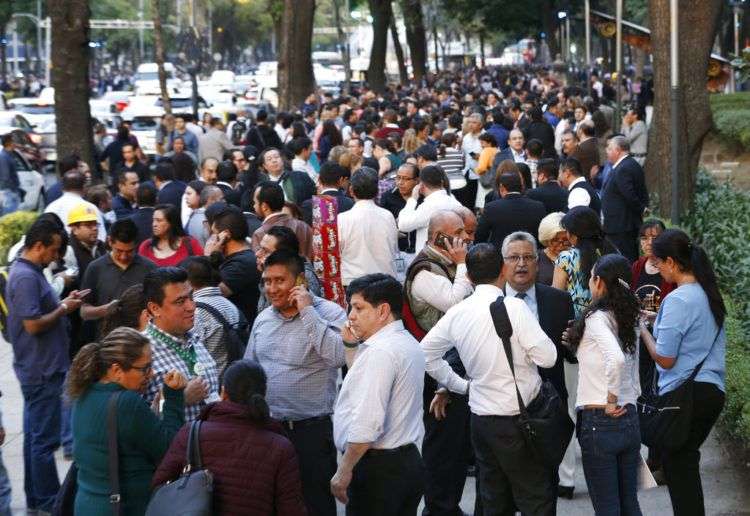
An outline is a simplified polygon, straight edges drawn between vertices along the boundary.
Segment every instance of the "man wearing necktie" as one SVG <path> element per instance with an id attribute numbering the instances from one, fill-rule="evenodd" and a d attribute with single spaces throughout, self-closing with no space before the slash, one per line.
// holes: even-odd
<path id="1" fill-rule="evenodd" d="M 539 368 L 540 376 L 553 384 L 562 398 L 567 402 L 568 395 L 574 401 L 576 385 L 569 385 L 566 390 L 566 378 L 563 360 L 576 360 L 561 343 L 563 333 L 568 325 L 568 321 L 574 319 L 572 299 L 568 293 L 537 282 L 538 264 L 537 242 L 531 234 L 520 231 L 509 234 L 502 243 L 503 269 L 503 276 L 506 282 L 504 292 L 506 296 L 522 299 L 539 321 L 540 326 L 557 348 L 557 360 L 554 366 L 547 369 Z M 566 474 L 575 467 L 575 456 L 570 454 L 573 460 L 572 466 L 564 460 L 561 466 L 561 475 L 558 492 L 561 496 L 572 497 L 573 487 L 573 476 Z"/>

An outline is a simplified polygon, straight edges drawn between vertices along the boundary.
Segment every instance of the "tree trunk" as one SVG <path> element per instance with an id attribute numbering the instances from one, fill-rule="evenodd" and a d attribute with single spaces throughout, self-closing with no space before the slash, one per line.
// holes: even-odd
<path id="1" fill-rule="evenodd" d="M 409 81 L 408 72 L 404 57 L 403 49 L 399 40 L 399 36 L 394 17 L 391 12 L 390 30 L 398 65 L 400 82 L 405 86 Z"/>
<path id="2" fill-rule="evenodd" d="M 556 28 L 558 24 L 557 14 L 557 10 L 554 5 L 554 0 L 543 0 L 542 5 L 542 24 L 545 34 L 551 60 L 554 61 L 557 55 L 560 51 L 560 46 L 556 37 L 555 36 Z"/>
<path id="3" fill-rule="evenodd" d="M 439 49 L 438 34 L 437 25 L 435 24 L 432 28 L 433 41 L 434 45 L 434 60 L 435 70 L 436 74 L 440 70 L 439 65 Z M 443 63 L 445 66 L 445 48 L 443 45 Z"/>
<path id="4" fill-rule="evenodd" d="M 654 110 L 651 128 L 646 173 L 651 192 L 658 193 L 659 208 L 663 216 L 670 213 L 672 198 L 670 167 L 672 145 L 677 145 L 680 150 L 681 158 L 679 174 L 679 204 L 683 213 L 690 205 L 694 194 L 695 178 L 704 137 L 709 133 L 713 123 L 706 86 L 709 58 L 717 29 L 722 6 L 721 0 L 681 0 L 679 4 L 679 52 L 680 120 L 678 128 L 678 141 L 673 141 L 670 129 L 670 29 L 669 0 L 649 0 L 649 15 L 651 22 L 651 46 L 653 54 L 654 86 Z"/>
<path id="5" fill-rule="evenodd" d="M 285 0 L 284 7 L 284 15 L 282 19 L 281 36 L 277 78 L 278 82 L 279 110 L 292 110 L 298 107 L 315 88 L 315 81 L 311 57 L 315 0 Z"/>
<path id="6" fill-rule="evenodd" d="M 385 67 L 386 61 L 388 28 L 390 24 L 391 12 L 391 0 L 368 0 L 370 11 L 372 17 L 373 39 L 367 76 L 368 81 L 370 88 L 377 92 L 384 92 L 386 83 Z"/>
<path id="7" fill-rule="evenodd" d="M 421 1 L 419 0 L 402 0 L 402 7 L 406 30 L 406 38 L 409 49 L 415 83 L 420 84 L 426 73 L 427 47 L 427 40 Z"/>
<path id="8" fill-rule="evenodd" d="M 7 60 L 6 45 L 0 45 L 0 78 L 3 82 L 7 82 Z M 6 25 L 0 21 L 0 40 L 5 39 L 7 34 L 6 33 Z"/>
<path id="9" fill-rule="evenodd" d="M 165 57 L 165 53 L 161 20 L 160 9 L 160 0 L 152 0 L 152 15 L 154 26 L 154 34 L 155 61 L 157 64 L 159 82 L 163 105 L 166 114 L 172 114 L 171 104 L 167 85 L 166 72 L 164 68 Z"/>
<path id="10" fill-rule="evenodd" d="M 89 92 L 89 24 L 90 12 L 87 0 L 48 0 L 48 11 L 51 19 L 52 55 L 52 85 L 55 89 L 55 115 L 57 136 L 56 145 L 57 155 L 61 158 L 72 153 L 76 153 L 93 168 L 94 162 L 93 134 L 90 119 Z"/>
<path id="11" fill-rule="evenodd" d="M 479 31 L 480 54 L 480 65 L 483 69 L 485 66 L 485 34 L 483 30 Z"/>
<path id="12" fill-rule="evenodd" d="M 345 78 L 343 90 L 343 94 L 347 97 L 350 93 L 351 85 L 351 73 L 350 50 L 348 38 L 343 29 L 341 21 L 340 9 L 342 0 L 333 0 L 334 19 L 335 23 L 344 66 Z"/>

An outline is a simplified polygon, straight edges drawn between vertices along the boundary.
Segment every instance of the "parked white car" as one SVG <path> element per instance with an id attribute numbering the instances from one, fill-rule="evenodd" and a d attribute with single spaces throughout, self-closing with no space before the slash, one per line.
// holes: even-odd
<path id="1" fill-rule="evenodd" d="M 41 211 L 44 207 L 44 179 L 41 173 L 33 169 L 29 162 L 17 151 L 13 151 L 13 155 L 16 165 L 20 186 L 26 193 L 23 201 L 20 205 L 18 209 L 25 210 Z"/>

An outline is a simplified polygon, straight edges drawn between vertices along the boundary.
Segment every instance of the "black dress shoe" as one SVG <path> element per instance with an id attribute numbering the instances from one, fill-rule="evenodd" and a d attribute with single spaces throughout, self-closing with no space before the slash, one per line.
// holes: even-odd
<path id="1" fill-rule="evenodd" d="M 573 487 L 558 485 L 557 492 L 559 498 L 564 498 L 572 501 L 574 492 L 574 487 Z"/>

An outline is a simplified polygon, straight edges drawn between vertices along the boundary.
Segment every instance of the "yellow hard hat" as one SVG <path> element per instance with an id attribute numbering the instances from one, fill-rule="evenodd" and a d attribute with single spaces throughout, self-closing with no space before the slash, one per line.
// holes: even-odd
<path id="1" fill-rule="evenodd" d="M 68 225 L 84 222 L 94 222 L 98 221 L 95 208 L 90 205 L 81 203 L 71 209 L 68 215 Z"/>

